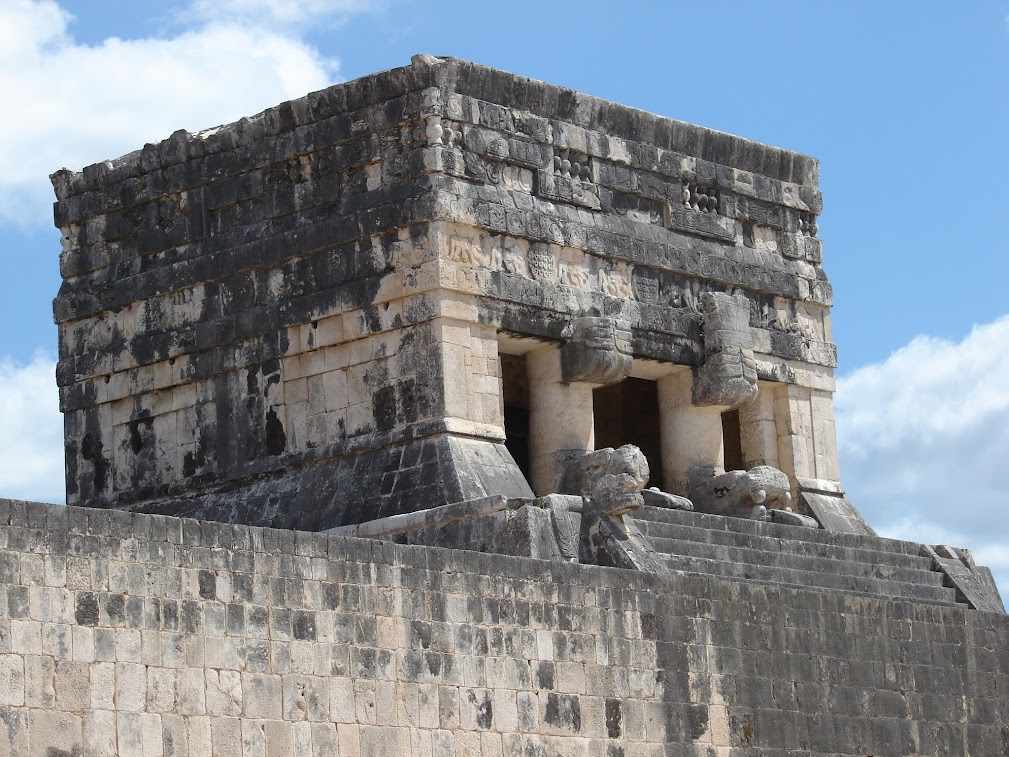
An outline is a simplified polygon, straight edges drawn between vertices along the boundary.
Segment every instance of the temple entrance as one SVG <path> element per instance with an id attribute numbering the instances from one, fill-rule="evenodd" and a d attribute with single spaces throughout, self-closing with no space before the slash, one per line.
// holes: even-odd
<path id="1" fill-rule="evenodd" d="M 741 439 L 740 415 L 738 410 L 732 410 L 721 413 L 722 426 L 724 470 L 746 470 Z"/>
<path id="2" fill-rule="evenodd" d="M 660 435 L 658 394 L 656 382 L 632 377 L 613 385 L 593 390 L 593 403 L 595 448 L 618 447 L 624 444 L 635 444 L 647 458 L 650 471 L 649 485 L 664 490 Z"/>
<path id="3" fill-rule="evenodd" d="M 526 480 L 530 480 L 529 434 L 530 396 L 525 355 L 501 354 L 500 359 L 502 382 L 504 427 L 506 438 L 505 444 Z"/>

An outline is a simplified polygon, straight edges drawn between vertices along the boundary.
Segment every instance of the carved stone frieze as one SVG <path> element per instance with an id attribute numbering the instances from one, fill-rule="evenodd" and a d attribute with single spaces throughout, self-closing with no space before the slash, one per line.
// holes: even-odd
<path id="1" fill-rule="evenodd" d="M 700 299 L 703 311 L 704 347 L 704 362 L 695 373 L 693 388 L 693 400 L 695 405 L 717 405 L 735 408 L 745 405 L 755 399 L 757 392 L 756 366 L 749 329 L 749 302 L 744 295 L 732 295 L 716 292 L 704 292 Z"/>
<path id="2" fill-rule="evenodd" d="M 571 339 L 561 347 L 561 369 L 562 379 L 565 383 L 582 382 L 603 386 L 619 382 L 629 376 L 632 365 L 630 350 L 631 334 L 629 324 L 616 319 L 604 317 L 580 317 L 573 320 Z"/>

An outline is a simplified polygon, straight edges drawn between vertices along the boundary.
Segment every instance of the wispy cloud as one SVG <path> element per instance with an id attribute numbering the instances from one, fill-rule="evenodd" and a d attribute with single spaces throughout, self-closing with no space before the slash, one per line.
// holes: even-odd
<path id="1" fill-rule="evenodd" d="M 0 411 L 4 420 L 4 431 L 0 436 L 0 491 L 5 497 L 57 502 L 65 501 L 63 441 L 63 426 L 54 376 L 56 363 L 52 358 L 40 353 L 28 364 L 16 363 L 7 358 L 0 359 Z"/>
<path id="2" fill-rule="evenodd" d="M 52 0 L 9 0 L 0 4 L 0 89 L 4 94 L 5 116 L 0 125 L 0 222 L 42 227 L 51 223 L 52 190 L 46 176 L 62 166 L 76 168 L 126 153 L 148 142 L 163 139 L 179 128 L 197 130 L 233 120 L 332 83 L 337 75 L 338 61 L 322 55 L 279 21 L 323 17 L 355 11 L 362 5 L 352 1 L 289 3 L 278 0 L 197 0 L 202 12 L 190 14 L 190 26 L 171 37 L 124 40 L 112 37 L 95 46 L 77 43 L 70 33 L 70 15 Z"/>
<path id="3" fill-rule="evenodd" d="M 338 23 L 353 14 L 377 9 L 387 4 L 378 0 L 300 0 L 296 2 L 289 0 L 194 0 L 189 10 L 207 21 L 244 22 L 258 25 L 277 24 L 292 26 L 302 26 L 309 23 Z"/>
<path id="4" fill-rule="evenodd" d="M 839 380 L 836 405 L 842 476 L 850 497 L 879 531 L 893 537 L 972 548 L 979 562 L 988 560 L 1009 600 L 1009 492 L 999 471 L 1005 470 L 1009 444 L 1009 314 L 987 324 L 978 325 L 960 343 L 920 336 L 881 363 L 866 366 Z"/>

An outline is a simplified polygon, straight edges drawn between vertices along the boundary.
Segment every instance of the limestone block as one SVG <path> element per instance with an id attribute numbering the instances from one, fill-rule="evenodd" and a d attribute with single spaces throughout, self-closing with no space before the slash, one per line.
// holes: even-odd
<path id="1" fill-rule="evenodd" d="M 29 739 L 31 749 L 22 753 L 34 757 L 51 757 L 55 754 L 81 754 L 83 750 L 83 719 L 79 716 L 56 711 L 32 709 L 29 715 Z"/>
<path id="2" fill-rule="evenodd" d="M 757 394 L 757 381 L 756 368 L 749 328 L 749 303 L 745 296 L 706 292 L 701 297 L 704 321 L 704 361 L 695 374 L 692 395 L 694 403 L 698 405 L 713 405 L 735 408 L 751 403 Z"/>
<path id="3" fill-rule="evenodd" d="M 570 463 L 595 447 L 592 408 L 592 389 L 590 385 L 562 382 L 560 350 L 551 346 L 532 351 L 526 356 L 530 387 L 530 454 L 532 487 L 535 494 L 566 493 L 565 479 Z"/>
<path id="4" fill-rule="evenodd" d="M 693 404 L 691 375 L 688 370 L 662 377 L 658 381 L 658 391 L 663 473 L 667 488 L 674 494 L 688 496 L 696 483 L 702 482 L 723 471 L 723 447 L 721 409 L 717 407 L 700 407 Z"/>
<path id="5" fill-rule="evenodd" d="M 83 741 L 88 746 L 84 754 L 88 757 L 118 757 L 119 753 L 117 745 L 117 717 L 114 711 L 91 709 L 83 714 Z M 0 739 L 0 754 L 2 754 L 2 739 Z"/>
<path id="6" fill-rule="evenodd" d="M 222 717 L 209 718 L 210 724 L 212 751 L 214 757 L 242 757 L 241 730 L 241 720 L 237 718 Z"/>

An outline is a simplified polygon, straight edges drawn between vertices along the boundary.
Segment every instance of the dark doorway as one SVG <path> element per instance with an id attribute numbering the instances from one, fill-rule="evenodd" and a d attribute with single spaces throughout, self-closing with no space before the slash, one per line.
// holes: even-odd
<path id="1" fill-rule="evenodd" d="M 722 423 L 724 470 L 745 470 L 741 440 L 740 419 L 738 410 L 731 410 L 722 413 L 721 417 Z"/>
<path id="2" fill-rule="evenodd" d="M 500 354 L 504 423 L 506 439 L 505 444 L 526 480 L 530 480 L 529 441 L 529 387 L 526 369 L 526 360 L 524 355 Z"/>
<path id="3" fill-rule="evenodd" d="M 662 473 L 658 397 L 656 382 L 637 378 L 629 378 L 617 384 L 593 390 L 593 407 L 596 449 L 632 444 L 640 448 L 649 463 L 650 479 L 647 485 L 664 489 L 664 481 Z"/>

